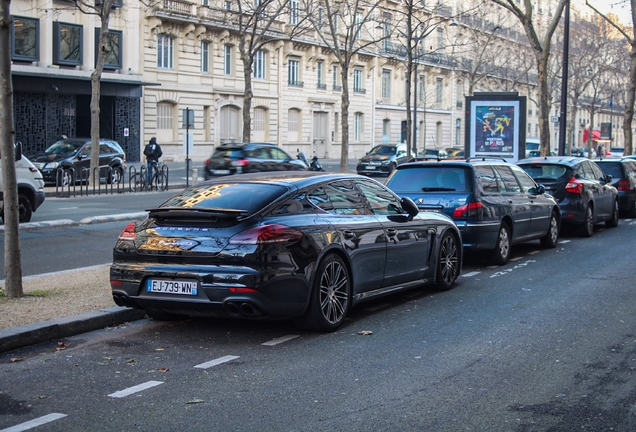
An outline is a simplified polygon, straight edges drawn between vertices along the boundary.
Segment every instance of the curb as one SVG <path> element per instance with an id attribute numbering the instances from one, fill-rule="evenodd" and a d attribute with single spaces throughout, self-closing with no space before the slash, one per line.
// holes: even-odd
<path id="1" fill-rule="evenodd" d="M 97 311 L 36 323 L 0 330 L 0 352 L 10 351 L 14 349 L 37 344 L 76 335 L 95 330 L 102 329 L 107 327 L 145 318 L 145 312 L 141 310 L 116 306 Z"/>

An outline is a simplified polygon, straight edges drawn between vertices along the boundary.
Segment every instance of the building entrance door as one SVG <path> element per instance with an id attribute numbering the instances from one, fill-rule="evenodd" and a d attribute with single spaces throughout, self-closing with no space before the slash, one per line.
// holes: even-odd
<path id="1" fill-rule="evenodd" d="M 313 149 L 316 155 L 320 158 L 327 158 L 328 156 L 327 144 L 328 138 L 328 112 L 313 112 Z"/>

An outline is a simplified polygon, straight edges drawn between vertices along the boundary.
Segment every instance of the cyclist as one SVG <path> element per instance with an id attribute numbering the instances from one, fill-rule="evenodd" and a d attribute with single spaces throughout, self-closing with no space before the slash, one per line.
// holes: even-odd
<path id="1" fill-rule="evenodd" d="M 148 183 L 150 183 L 152 179 L 153 170 L 156 170 L 158 161 L 162 155 L 162 151 L 160 145 L 156 142 L 156 138 L 152 137 L 149 142 L 145 147 L 143 152 L 146 157 L 147 163 L 147 169 Z"/>

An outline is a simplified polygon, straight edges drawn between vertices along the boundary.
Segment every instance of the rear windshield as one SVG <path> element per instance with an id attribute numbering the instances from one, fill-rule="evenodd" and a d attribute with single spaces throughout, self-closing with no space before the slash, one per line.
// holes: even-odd
<path id="1" fill-rule="evenodd" d="M 246 211 L 249 215 L 256 213 L 275 200 L 287 192 L 288 189 L 282 186 L 268 183 L 214 183 L 216 184 L 201 185 L 187 189 L 171 198 L 159 207 L 196 207 L 226 209 L 242 210 Z"/>
<path id="2" fill-rule="evenodd" d="M 597 164 L 606 175 L 611 175 L 613 179 L 623 178 L 623 173 L 622 168 L 620 162 L 603 162 Z"/>
<path id="3" fill-rule="evenodd" d="M 466 168 L 458 166 L 440 166 L 436 166 L 402 169 L 395 172 L 386 185 L 396 193 L 448 192 L 467 192 L 469 189 L 466 172 Z"/>
<path id="4" fill-rule="evenodd" d="M 567 172 L 567 167 L 561 165 L 543 164 L 523 164 L 519 166 L 527 172 L 533 179 L 538 180 L 542 179 L 547 180 L 556 180 L 561 178 L 565 176 Z"/>

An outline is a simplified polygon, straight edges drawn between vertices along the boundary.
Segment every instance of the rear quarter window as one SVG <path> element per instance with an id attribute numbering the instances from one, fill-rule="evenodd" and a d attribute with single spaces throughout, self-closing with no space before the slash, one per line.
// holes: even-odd
<path id="1" fill-rule="evenodd" d="M 478 187 L 485 193 L 490 194 L 495 193 L 499 193 L 499 186 L 495 175 L 491 167 L 483 165 L 481 166 L 476 166 L 474 167 L 478 183 Z"/>

